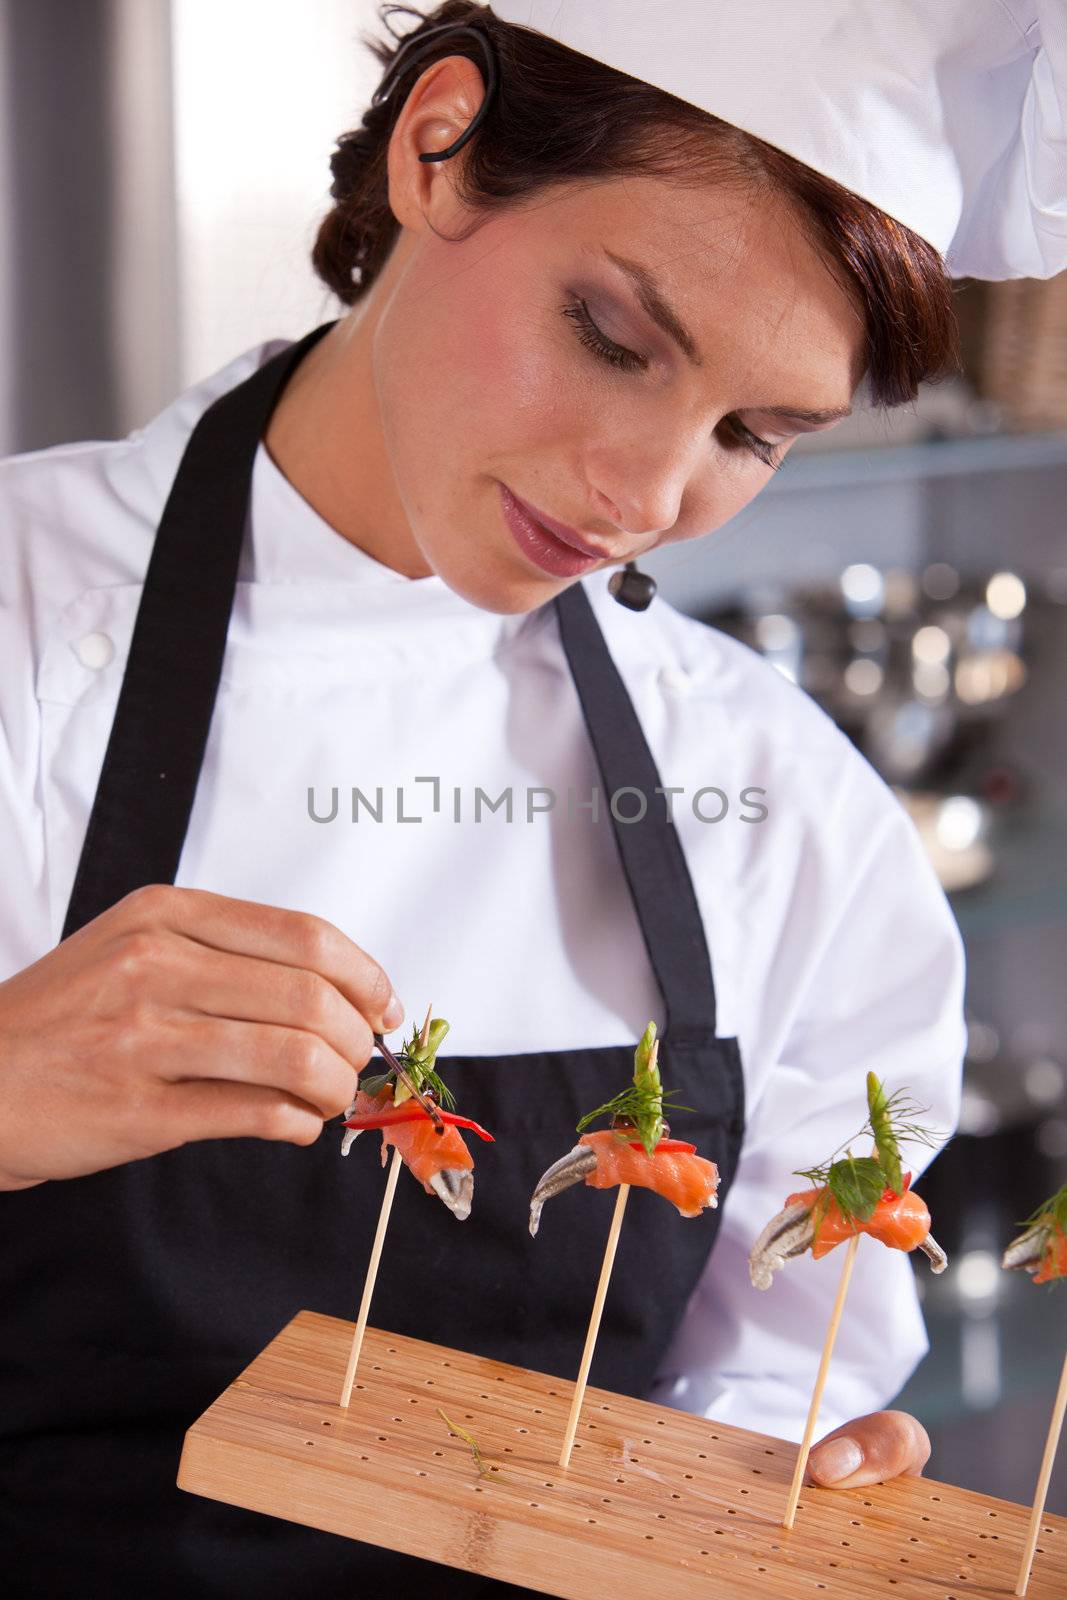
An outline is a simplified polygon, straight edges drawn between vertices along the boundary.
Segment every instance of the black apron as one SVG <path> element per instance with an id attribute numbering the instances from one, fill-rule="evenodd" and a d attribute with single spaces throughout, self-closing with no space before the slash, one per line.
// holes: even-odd
<path id="1" fill-rule="evenodd" d="M 183 1493 L 174 1486 L 184 1431 L 301 1307 L 353 1318 L 384 1182 L 370 1139 L 341 1160 L 336 1124 L 308 1148 L 251 1139 L 202 1142 L 90 1176 L 0 1195 L 4 1237 L 0 1255 L 0 1570 L 19 1595 L 252 1600 L 343 1594 L 460 1600 L 520 1593 L 509 1586 Z M 574 1378 L 611 1209 L 582 1184 L 549 1203 L 537 1240 L 527 1234 L 528 1197 L 539 1174 L 572 1145 L 577 1118 L 621 1089 L 633 1074 L 633 1045 L 441 1059 L 462 1110 L 495 1132 L 495 1145 L 478 1144 L 474 1211 L 464 1223 L 402 1174 L 371 1315 L 375 1326 Z M 64 937 L 138 884 L 174 880 L 193 801 L 224 653 L 256 449 L 278 395 L 298 361 L 333 324 L 328 322 L 280 353 L 206 410 L 187 444 L 154 544 L 111 734 L 64 928 Z M 633 785 L 649 798 L 644 821 L 613 824 L 621 862 L 665 1007 L 661 1062 L 665 1080 L 695 1112 L 675 1127 L 719 1166 L 723 1200 L 736 1169 L 743 1128 L 743 1081 L 737 1039 L 716 1037 L 716 1001 L 703 925 L 677 834 L 654 792 L 661 779 L 584 590 L 577 583 L 555 599 L 559 630 L 606 794 Z M 637 1188 L 630 1199 L 591 1376 L 595 1384 L 642 1396 L 705 1266 L 722 1212 L 683 1221 L 662 1198 Z"/>

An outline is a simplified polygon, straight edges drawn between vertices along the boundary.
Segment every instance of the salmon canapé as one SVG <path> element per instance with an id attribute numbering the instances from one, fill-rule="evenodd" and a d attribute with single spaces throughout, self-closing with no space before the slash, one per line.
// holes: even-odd
<path id="1" fill-rule="evenodd" d="M 918 1120 L 925 1108 L 916 1106 L 902 1089 L 891 1094 L 873 1071 L 866 1075 L 868 1121 L 856 1137 L 872 1136 L 874 1148 L 868 1156 L 854 1157 L 849 1146 L 847 1155 L 823 1165 L 796 1171 L 813 1185 L 804 1191 L 791 1194 L 754 1243 L 749 1255 L 750 1278 L 755 1288 L 769 1289 L 775 1271 L 810 1249 L 814 1260 L 825 1256 L 842 1242 L 867 1234 L 889 1248 L 907 1252 L 919 1248 L 928 1259 L 935 1274 L 945 1270 L 949 1262 L 930 1232 L 932 1218 L 924 1202 L 910 1190 L 911 1174 L 903 1171 L 900 1149 L 901 1141 L 919 1142 L 935 1148 L 936 1136 Z"/>
<path id="2" fill-rule="evenodd" d="M 624 1184 L 650 1189 L 672 1203 L 683 1217 L 697 1217 L 705 1208 L 717 1206 L 718 1170 L 714 1163 L 696 1154 L 694 1145 L 662 1136 L 650 1156 L 632 1129 L 617 1128 L 584 1134 L 577 1145 L 542 1175 L 531 1198 L 530 1233 L 537 1234 L 542 1206 L 547 1199 L 582 1181 L 591 1187 L 604 1189 Z"/>
<path id="3" fill-rule="evenodd" d="M 625 1185 L 647 1188 L 671 1202 L 684 1218 L 694 1218 L 710 1207 L 716 1207 L 719 1173 L 715 1163 L 697 1155 L 695 1145 L 670 1138 L 663 1111 L 674 1092 L 663 1088 L 658 1067 L 659 1042 L 655 1022 L 649 1022 L 635 1050 L 633 1083 L 610 1100 L 580 1119 L 575 1130 L 582 1134 L 579 1143 L 543 1173 L 531 1196 L 529 1230 L 536 1236 L 544 1201 L 583 1180 L 587 1186 L 603 1189 Z M 584 1134 L 590 1122 L 608 1114 L 612 1119 L 610 1128 Z"/>
<path id="4" fill-rule="evenodd" d="M 382 1134 L 381 1157 L 384 1166 L 390 1144 L 397 1149 L 404 1163 L 428 1193 L 436 1193 L 460 1221 L 469 1216 L 473 1190 L 473 1158 L 459 1131 L 460 1126 L 470 1127 L 483 1138 L 491 1140 L 492 1136 L 475 1123 L 439 1109 L 438 1116 L 444 1124 L 443 1131 L 438 1132 L 429 1116 L 412 1100 L 394 1106 L 392 1086 L 373 1096 L 360 1090 L 348 1112 L 342 1154 L 347 1154 L 351 1140 L 368 1129 L 379 1129 Z"/>
<path id="5" fill-rule="evenodd" d="M 931 1218 L 925 1203 L 910 1188 L 910 1173 L 904 1180 L 900 1194 L 885 1188 L 870 1217 L 864 1219 L 845 1214 L 826 1187 L 815 1187 L 789 1196 L 783 1209 L 770 1222 L 753 1245 L 749 1258 L 750 1277 L 755 1288 L 770 1288 L 774 1272 L 809 1249 L 814 1259 L 821 1259 L 842 1242 L 865 1233 L 889 1247 L 907 1252 L 919 1248 L 927 1257 L 935 1274 L 946 1270 L 947 1257 L 930 1232 Z"/>
<path id="6" fill-rule="evenodd" d="M 1058 1193 L 1042 1204 L 1023 1226 L 1025 1231 L 1009 1245 L 1003 1255 L 1002 1267 L 1021 1269 L 1031 1274 L 1036 1285 L 1067 1278 L 1067 1184 Z"/>
<path id="7" fill-rule="evenodd" d="M 845 1218 L 832 1195 L 827 1199 L 816 1227 L 811 1249 L 813 1258 L 818 1260 L 855 1233 L 869 1234 L 887 1246 L 907 1252 L 916 1248 L 929 1236 L 931 1224 L 930 1213 L 923 1200 L 907 1187 L 901 1195 L 886 1190 L 870 1218 L 863 1220 Z M 801 1203 L 811 1212 L 825 1191 L 817 1188 L 788 1196 L 786 1207 Z"/>

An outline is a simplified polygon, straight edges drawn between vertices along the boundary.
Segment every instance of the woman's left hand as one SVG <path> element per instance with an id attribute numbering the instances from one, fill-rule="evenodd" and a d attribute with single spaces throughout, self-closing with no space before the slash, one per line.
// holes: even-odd
<path id="1" fill-rule="evenodd" d="M 902 1411 L 888 1410 L 866 1415 L 837 1428 L 812 1448 L 808 1464 L 811 1477 L 817 1485 L 848 1489 L 878 1483 L 903 1475 L 921 1475 L 931 1453 L 931 1443 L 925 1428 L 911 1415 Z"/>

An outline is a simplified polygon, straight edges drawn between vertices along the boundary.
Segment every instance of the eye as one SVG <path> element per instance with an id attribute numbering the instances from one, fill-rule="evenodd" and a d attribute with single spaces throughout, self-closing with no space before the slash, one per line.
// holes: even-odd
<path id="1" fill-rule="evenodd" d="M 631 372 L 648 369 L 648 359 L 619 345 L 605 336 L 591 316 L 585 301 L 579 299 L 562 307 L 562 314 L 574 321 L 578 339 L 600 359 L 622 370 Z M 778 453 L 781 448 L 753 433 L 734 417 L 724 418 L 723 425 L 746 448 L 764 464 L 776 470 L 782 465 Z"/>
<path id="2" fill-rule="evenodd" d="M 735 418 L 726 418 L 724 423 L 763 463 L 777 471 L 782 464 L 781 455 L 783 445 L 775 445 L 754 434 Z"/>
<path id="3" fill-rule="evenodd" d="M 573 318 L 577 329 L 577 336 L 584 345 L 604 360 L 625 370 L 645 370 L 649 364 L 647 359 L 613 342 L 604 335 L 592 318 L 584 300 L 577 300 L 562 308 L 563 315 Z"/>

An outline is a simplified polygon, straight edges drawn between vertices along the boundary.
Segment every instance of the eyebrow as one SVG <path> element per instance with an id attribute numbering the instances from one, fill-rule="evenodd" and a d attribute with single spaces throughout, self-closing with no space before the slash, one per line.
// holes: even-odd
<path id="1" fill-rule="evenodd" d="M 693 367 L 701 368 L 703 363 L 694 338 L 668 303 L 653 275 L 643 265 L 603 247 L 603 254 L 620 269 L 630 281 L 640 305 L 653 322 L 679 346 Z M 817 409 L 783 406 L 754 406 L 743 408 L 768 415 L 817 423 L 835 421 L 852 414 L 852 406 Z"/>

